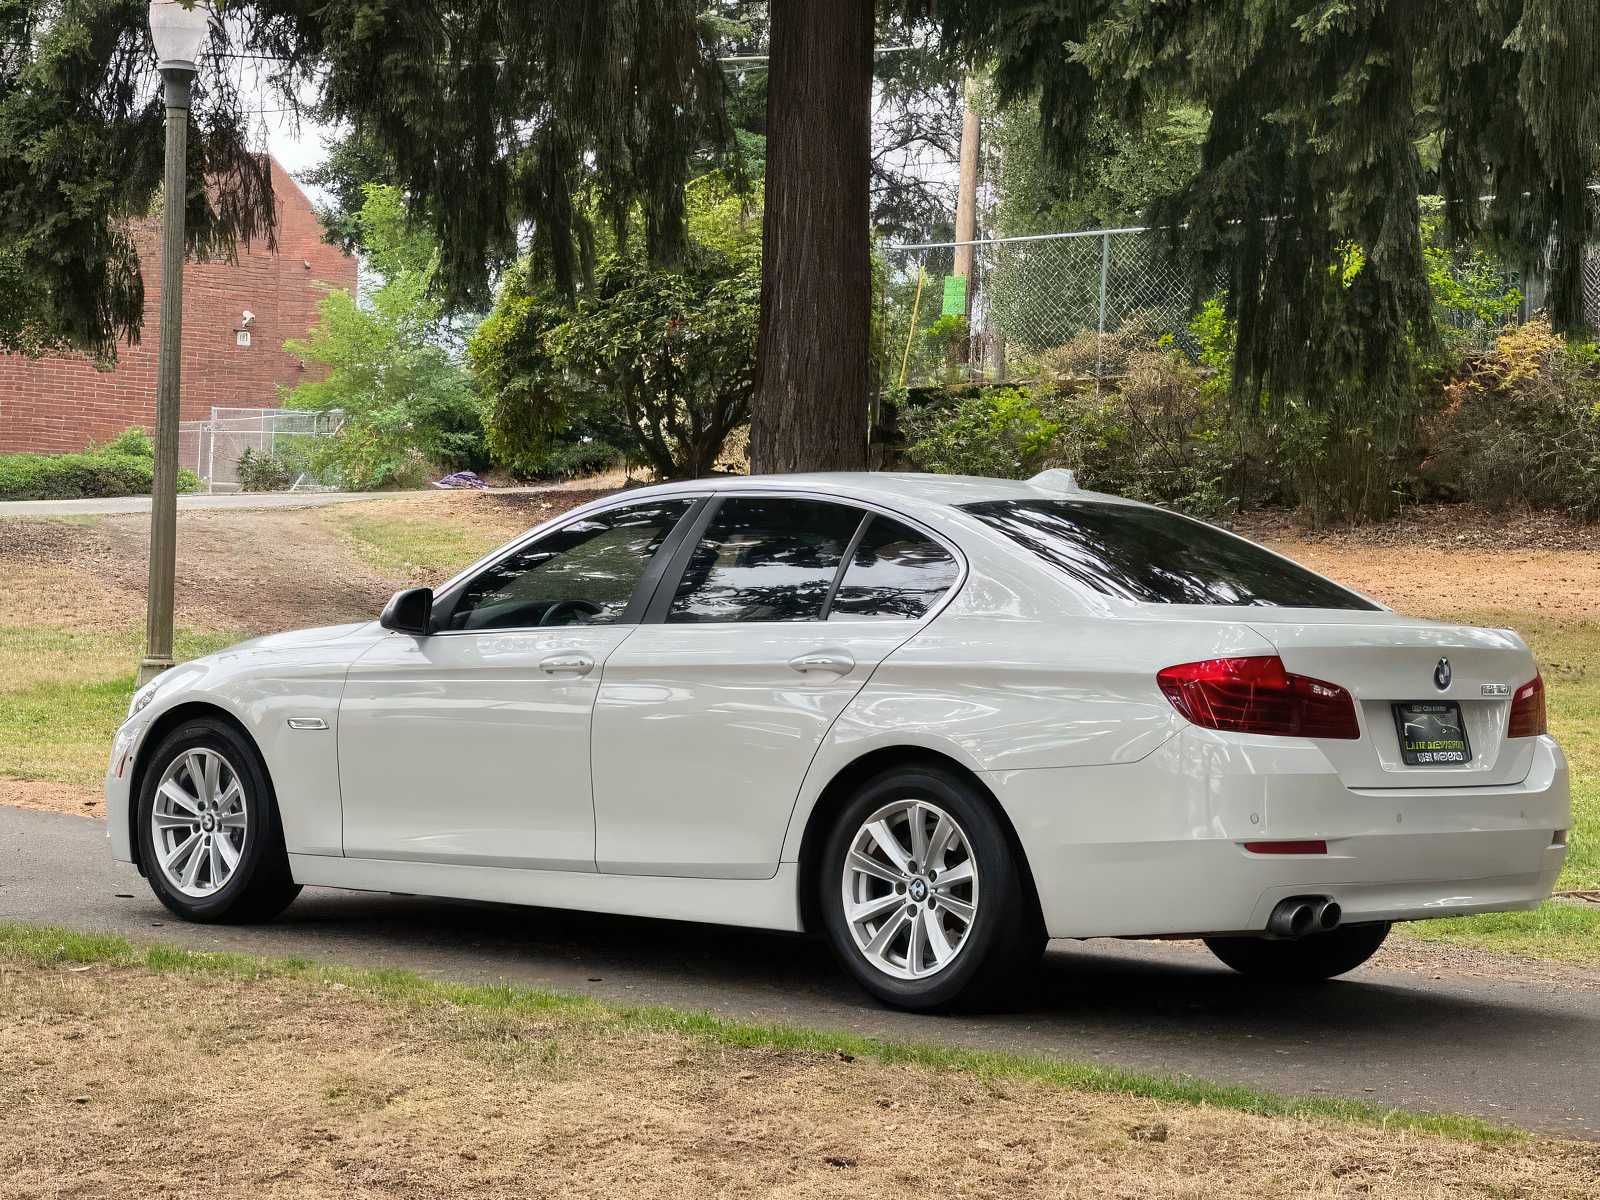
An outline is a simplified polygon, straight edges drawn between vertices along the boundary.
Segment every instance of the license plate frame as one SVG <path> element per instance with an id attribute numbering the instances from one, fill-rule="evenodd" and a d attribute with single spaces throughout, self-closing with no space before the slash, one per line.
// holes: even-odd
<path id="1" fill-rule="evenodd" d="M 1472 753 L 1459 702 L 1439 700 L 1395 702 L 1392 707 L 1402 761 L 1407 767 L 1461 767 L 1471 763 Z"/>

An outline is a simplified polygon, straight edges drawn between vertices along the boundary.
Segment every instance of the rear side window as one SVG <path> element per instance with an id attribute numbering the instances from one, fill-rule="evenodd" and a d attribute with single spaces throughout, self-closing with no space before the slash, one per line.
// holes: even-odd
<path id="1" fill-rule="evenodd" d="M 897 521 L 878 515 L 872 518 L 856 548 L 829 612 L 830 619 L 882 618 L 916 620 L 923 616 L 955 582 L 960 570 L 952 555 L 937 543 Z"/>
<path id="2" fill-rule="evenodd" d="M 981 501 L 963 508 L 1072 578 L 1100 592 L 1134 602 L 1370 610 L 1378 607 L 1323 577 L 1209 525 L 1158 509 L 1076 500 Z"/>
<path id="3" fill-rule="evenodd" d="M 777 498 L 730 498 L 722 503 L 690 557 L 665 620 L 671 623 L 819 620 L 848 545 L 862 521 L 862 511 L 826 502 Z"/>

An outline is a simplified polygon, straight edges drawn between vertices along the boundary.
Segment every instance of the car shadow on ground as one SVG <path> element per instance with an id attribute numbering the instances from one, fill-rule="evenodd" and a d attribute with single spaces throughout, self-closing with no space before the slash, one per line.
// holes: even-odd
<path id="1" fill-rule="evenodd" d="M 1214 1038 L 1282 1054 L 1317 1046 L 1319 1054 L 1346 1050 L 1379 1063 L 1391 1049 L 1413 1054 L 1430 1042 L 1482 1038 L 1500 1045 L 1530 1038 L 1593 1036 L 1593 1021 L 1518 1003 L 1514 992 L 1439 988 L 1424 972 L 1364 969 L 1332 984 L 1308 987 L 1267 984 L 1234 974 L 1191 943 L 1054 942 L 1036 971 L 1018 980 L 1012 1002 L 1001 1010 L 934 1018 L 887 1012 L 848 979 L 821 938 L 648 919 L 310 889 L 274 925 L 240 933 L 265 953 L 275 953 L 273 929 L 292 931 L 295 950 L 455 977 L 493 979 L 798 1023 L 927 1036 L 952 1021 L 994 1033 L 1027 1033 L 1016 1048 L 1046 1050 L 1058 1039 L 1137 1043 L 1149 1051 Z"/>

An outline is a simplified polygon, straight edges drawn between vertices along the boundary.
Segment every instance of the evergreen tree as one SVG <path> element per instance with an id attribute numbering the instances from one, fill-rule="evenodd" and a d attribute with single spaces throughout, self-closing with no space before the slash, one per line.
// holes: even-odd
<path id="1" fill-rule="evenodd" d="M 1042 148 L 1067 174 L 1091 170 L 1096 124 L 1108 115 L 1138 133 L 1148 113 L 1177 97 L 1210 112 L 1196 173 L 1153 196 L 1147 216 L 1184 247 L 1199 295 L 1224 276 L 1229 316 L 1238 322 L 1234 382 L 1246 404 L 1281 413 L 1298 407 L 1316 412 L 1339 453 L 1372 455 L 1401 441 L 1415 424 L 1413 365 L 1436 341 L 1417 197 L 1430 189 L 1422 152 L 1436 153 L 1447 237 L 1455 243 L 1486 237 L 1529 264 L 1550 252 L 1552 318 L 1568 331 L 1582 322 L 1581 252 L 1598 228 L 1593 184 L 1600 175 L 1600 6 L 1589 0 L 1078 0 L 941 0 L 936 11 L 947 41 L 976 60 L 991 61 L 1002 102 L 1036 97 Z"/>

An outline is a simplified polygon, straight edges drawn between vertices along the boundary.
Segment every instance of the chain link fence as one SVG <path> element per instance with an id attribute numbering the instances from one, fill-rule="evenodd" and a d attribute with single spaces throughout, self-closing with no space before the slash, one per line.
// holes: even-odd
<path id="1" fill-rule="evenodd" d="M 271 455 L 288 466 L 292 479 L 289 490 L 330 490 L 330 486 L 318 478 L 313 466 L 316 440 L 334 436 L 344 424 L 341 412 L 259 408 L 213 408 L 207 420 L 181 422 L 179 436 L 180 465 L 196 472 L 209 492 L 240 491 L 239 462 L 247 450 L 256 455 Z"/>
<path id="2" fill-rule="evenodd" d="M 1106 353 L 1107 335 L 1121 334 L 1120 343 L 1154 343 L 1164 337 L 1192 356 L 1200 349 L 1191 331 L 1191 270 L 1164 230 L 1135 227 L 1070 233 L 885 247 L 880 311 L 895 378 L 909 386 L 1074 375 L 1101 378 L 1121 374 L 1121 363 Z M 1440 316 L 1455 338 L 1486 347 L 1503 327 L 1529 315 L 1526 302 L 1522 310 L 1490 322 L 1472 312 L 1445 312 Z M 1589 324 L 1600 330 L 1600 250 L 1597 246 L 1585 259 L 1585 283 Z M 972 246 L 970 316 L 963 287 L 950 284 L 958 245 Z M 1507 274 L 1505 284 L 1530 293 L 1530 282 Z"/>

